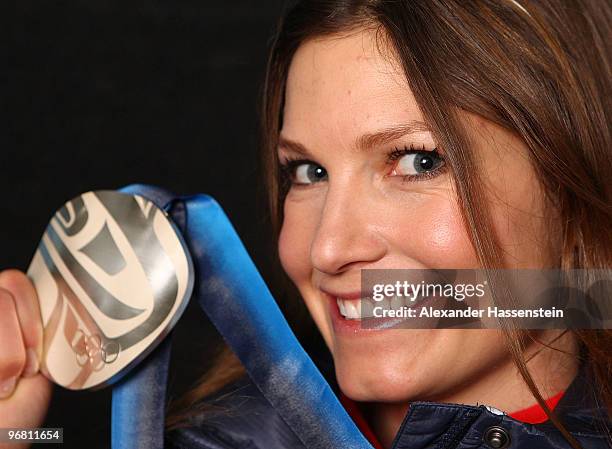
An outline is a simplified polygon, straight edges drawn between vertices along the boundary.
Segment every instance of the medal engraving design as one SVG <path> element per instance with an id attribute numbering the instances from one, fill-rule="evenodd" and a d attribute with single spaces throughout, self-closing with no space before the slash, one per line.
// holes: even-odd
<path id="1" fill-rule="evenodd" d="M 172 328 L 184 310 L 193 291 L 193 265 L 182 236 L 163 211 L 143 197 L 111 191 L 86 192 L 65 204 L 50 221 L 28 271 L 38 293 L 44 329 L 44 347 L 41 368 L 45 375 L 58 384 L 71 389 L 83 389 L 110 385 L 146 356 Z"/>

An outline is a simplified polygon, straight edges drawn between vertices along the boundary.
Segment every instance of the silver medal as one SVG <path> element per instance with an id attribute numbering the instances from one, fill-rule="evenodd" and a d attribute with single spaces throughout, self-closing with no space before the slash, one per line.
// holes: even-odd
<path id="1" fill-rule="evenodd" d="M 152 351 L 175 324 L 187 305 L 193 289 L 193 264 L 182 236 L 165 212 L 144 197 L 111 191 L 95 191 L 85 193 L 66 203 L 54 216 L 48 225 L 28 271 L 38 293 L 44 329 L 44 346 L 41 370 L 51 381 L 70 389 L 85 389 L 112 384 Z"/>

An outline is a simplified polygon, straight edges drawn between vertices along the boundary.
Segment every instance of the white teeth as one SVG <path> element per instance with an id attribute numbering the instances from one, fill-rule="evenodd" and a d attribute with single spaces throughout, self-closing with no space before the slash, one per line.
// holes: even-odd
<path id="1" fill-rule="evenodd" d="M 372 300 L 368 299 L 364 299 L 359 301 L 361 308 L 361 317 L 364 318 L 369 318 L 374 317 L 373 308 L 374 310 L 374 304 Z"/>
<path id="2" fill-rule="evenodd" d="M 338 303 L 339 309 L 341 314 L 346 317 L 346 311 L 344 303 L 344 301 L 338 298 L 337 301 L 337 305 Z"/>
<path id="3" fill-rule="evenodd" d="M 341 314 L 347 319 L 359 319 L 367 317 L 372 317 L 374 316 L 373 312 L 374 304 L 370 299 L 366 298 L 358 300 L 344 300 L 337 297 L 337 303 Z"/>
<path id="4" fill-rule="evenodd" d="M 351 319 L 357 319 L 361 318 L 360 313 L 360 312 L 357 305 L 359 301 L 346 301 L 344 305 L 345 307 L 346 314 L 346 318 Z"/>
<path id="5" fill-rule="evenodd" d="M 390 308 L 390 299 L 386 298 L 382 299 L 384 300 L 379 301 L 377 305 L 381 307 L 382 310 L 389 310 Z"/>
<path id="6" fill-rule="evenodd" d="M 396 310 L 400 310 L 404 305 L 404 297 L 394 296 L 390 301 L 390 308 Z"/>

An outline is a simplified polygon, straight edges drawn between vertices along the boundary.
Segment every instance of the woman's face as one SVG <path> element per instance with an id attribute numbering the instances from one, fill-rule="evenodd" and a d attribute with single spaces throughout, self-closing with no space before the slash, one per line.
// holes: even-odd
<path id="1" fill-rule="evenodd" d="M 426 125 L 398 64 L 390 57 L 378 53 L 373 32 L 363 32 L 308 41 L 299 48 L 290 66 L 279 152 L 281 164 L 293 160 L 288 168 L 294 182 L 286 197 L 279 249 L 282 265 L 298 289 L 333 356 L 340 388 L 351 398 L 364 401 L 396 401 L 445 398 L 458 387 L 509 361 L 498 331 L 394 329 L 368 332 L 340 314 L 337 298 L 359 301 L 360 269 L 415 268 L 475 268 L 479 265 L 462 221 L 449 170 Z M 465 122 L 471 125 L 475 153 L 480 161 L 497 231 L 505 250 L 506 264 L 515 267 L 545 266 L 551 257 L 545 245 L 542 195 L 522 141 L 491 123 L 477 117 L 465 115 Z"/>

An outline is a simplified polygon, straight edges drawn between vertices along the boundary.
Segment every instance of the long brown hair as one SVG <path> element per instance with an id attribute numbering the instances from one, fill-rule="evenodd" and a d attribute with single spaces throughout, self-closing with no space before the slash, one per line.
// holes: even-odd
<path id="1" fill-rule="evenodd" d="M 596 0 L 569 0 L 561 3 L 553 0 L 479 0 L 475 1 L 449 0 L 412 1 L 384 0 L 315 0 L 300 2 L 287 12 L 280 24 L 271 51 L 264 88 L 262 107 L 263 163 L 273 228 L 277 236 L 282 219 L 282 206 L 286 189 L 282 182 L 277 157 L 277 142 L 282 123 L 285 85 L 291 60 L 298 47 L 308 39 L 346 32 L 365 27 L 376 29 L 382 44 L 391 48 L 403 67 L 408 83 L 437 142 L 444 150 L 452 172 L 464 222 L 482 268 L 502 268 L 502 253 L 487 210 L 482 207 L 486 200 L 470 147 L 469 134 L 456 111 L 462 110 L 481 116 L 515 133 L 528 147 L 533 167 L 560 221 L 562 254 L 558 262 L 559 268 L 610 268 L 612 264 L 612 142 L 610 130 L 611 74 L 612 8 L 609 3 Z M 594 381 L 597 396 L 612 411 L 612 332 L 607 330 L 573 330 L 580 345 L 583 361 Z M 504 326 L 507 345 L 517 367 L 538 402 L 572 445 L 579 446 L 546 404 L 527 368 L 524 353 L 529 337 L 526 333 Z M 215 385 L 215 377 L 209 377 L 191 397 L 191 401 L 212 390 L 206 386 Z M 235 366 L 237 362 L 225 351 L 225 359 Z"/>

